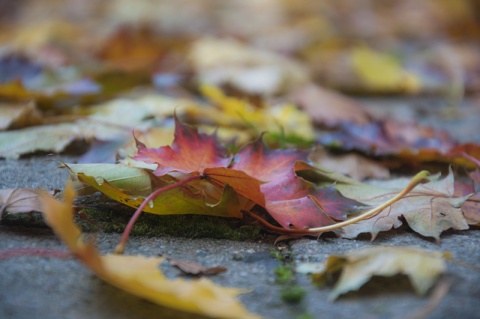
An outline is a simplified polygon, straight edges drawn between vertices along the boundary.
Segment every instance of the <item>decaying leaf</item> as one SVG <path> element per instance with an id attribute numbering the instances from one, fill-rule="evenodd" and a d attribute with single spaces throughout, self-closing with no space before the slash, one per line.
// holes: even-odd
<path id="1" fill-rule="evenodd" d="M 234 298 L 239 294 L 246 291 L 238 289 L 221 287 L 206 279 L 188 281 L 181 279 L 170 280 L 165 277 L 157 266 L 165 259 L 155 257 L 112 255 L 114 254 L 100 255 L 96 249 L 92 240 L 85 239 L 80 230 L 74 223 L 72 205 L 75 194 L 71 186 L 67 183 L 64 193 L 64 202 L 59 201 L 48 195 L 42 195 L 43 213 L 47 223 L 64 242 L 76 257 L 102 279 L 119 288 L 163 306 L 179 310 L 217 318 L 259 318 L 249 312 Z"/>
<path id="2" fill-rule="evenodd" d="M 378 246 L 354 251 L 341 255 L 333 255 L 329 256 L 325 263 L 321 272 L 315 273 L 312 276 L 313 281 L 322 282 L 328 277 L 341 270 L 341 274 L 330 295 L 330 300 L 335 300 L 341 295 L 353 290 L 357 290 L 374 276 L 381 276 L 390 277 L 399 274 L 407 275 L 410 280 L 415 291 L 420 295 L 424 295 L 433 286 L 440 275 L 446 271 L 445 258 L 450 258 L 449 253 L 444 253 L 432 251 L 411 247 L 386 247 Z"/>
<path id="3" fill-rule="evenodd" d="M 390 173 L 387 168 L 372 160 L 355 153 L 340 155 L 334 155 L 329 153 L 325 148 L 318 147 L 310 154 L 309 158 L 312 162 L 319 166 L 328 170 L 349 176 L 357 180 L 363 180 L 367 178 L 380 179 L 390 178 Z"/>
<path id="4" fill-rule="evenodd" d="M 346 123 L 365 124 L 371 121 L 370 116 L 366 110 L 358 103 L 334 91 L 311 84 L 300 88 L 293 92 L 293 99 L 305 112 L 311 116 L 315 124 L 324 125 L 329 127 L 333 127 L 342 123 Z"/>
<path id="5" fill-rule="evenodd" d="M 227 269 L 224 267 L 205 267 L 197 263 L 190 261 L 175 259 L 168 257 L 169 262 L 171 265 L 176 267 L 184 273 L 188 275 L 197 276 L 206 276 L 219 274 L 225 272 Z"/>
<path id="6" fill-rule="evenodd" d="M 42 116 L 36 107 L 34 103 L 30 102 L 29 103 L 15 104 L 6 104 L 4 103 L 0 104 L 0 130 L 11 129 L 15 129 L 24 127 L 28 126 L 37 125 L 42 123 Z"/>
<path id="7" fill-rule="evenodd" d="M 377 156 L 388 155 L 393 155 L 405 161 L 428 162 L 444 162 L 464 166 L 470 168 L 475 168 L 477 167 L 462 154 L 466 153 L 476 159 L 480 158 L 480 149 L 477 144 L 469 143 L 462 144 L 456 142 L 447 132 L 430 127 L 422 126 L 415 122 L 398 121 L 394 119 L 388 118 L 383 120 L 377 120 L 366 124 L 360 125 L 353 123 L 345 124 L 341 125 L 339 130 L 327 133 L 319 137 L 318 141 L 323 145 L 337 149 L 348 150 L 359 150 L 368 154 Z"/>
<path id="8" fill-rule="evenodd" d="M 402 223 L 402 216 L 411 228 L 422 235 L 440 240 L 440 235 L 443 231 L 451 228 L 459 230 L 465 230 L 469 227 L 462 213 L 461 206 L 466 202 L 470 195 L 459 197 L 454 196 L 454 179 L 452 171 L 443 179 L 439 179 L 439 175 L 430 177 L 429 182 L 418 186 L 403 198 L 373 217 L 345 227 L 338 233 L 344 238 L 354 238 L 361 233 L 372 233 L 372 240 L 380 232 L 399 227 Z M 403 187 L 403 182 L 391 182 L 395 187 L 376 187 L 364 184 L 348 185 L 337 184 L 336 188 L 345 196 L 373 206 L 398 192 L 399 187 Z"/>
<path id="9" fill-rule="evenodd" d="M 25 213 L 35 211 L 40 212 L 42 207 L 39 196 L 42 191 L 38 189 L 19 188 L 15 189 L 0 189 L 0 220 L 2 215 L 6 211 L 10 213 Z"/>

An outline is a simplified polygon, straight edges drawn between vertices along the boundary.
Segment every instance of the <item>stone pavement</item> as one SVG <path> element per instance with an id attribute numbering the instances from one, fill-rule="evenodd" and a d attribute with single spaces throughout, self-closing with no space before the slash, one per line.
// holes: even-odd
<path id="1" fill-rule="evenodd" d="M 152 237 L 134 236 L 130 239 L 126 254 L 165 255 L 175 258 L 195 261 L 206 266 L 224 266 L 228 271 L 210 278 L 218 284 L 250 289 L 251 292 L 239 297 L 249 310 L 268 318 L 288 319 L 293 318 L 414 318 L 430 301 L 430 295 L 423 297 L 416 296 L 406 280 L 399 278 L 394 283 L 381 279 L 368 284 L 358 292 L 346 294 L 333 303 L 327 301 L 330 288 L 313 286 L 307 275 L 297 274 L 295 282 L 306 289 L 305 297 L 297 304 L 286 302 L 280 297 L 285 286 L 276 282 L 275 270 L 280 264 L 280 258 L 276 255 L 275 236 L 262 235 L 253 240 L 239 241 L 205 238 L 193 239 L 182 236 L 163 236 Z M 69 319 L 96 318 L 200 318 L 193 315 L 181 313 L 166 309 L 121 291 L 98 279 L 85 267 L 73 259 L 64 260 L 51 258 L 19 257 L 0 261 L 0 318 L 28 319 L 33 318 Z M 444 233 L 440 244 L 415 234 L 405 226 L 397 230 L 383 233 L 372 243 L 367 236 L 354 240 L 329 238 L 316 240 L 312 239 L 291 240 L 280 254 L 292 264 L 303 262 L 321 262 L 330 254 L 336 254 L 374 245 L 401 246 L 413 246 L 434 250 L 451 251 L 456 262 L 448 262 L 448 273 L 442 280 L 442 284 L 451 284 L 448 293 L 427 318 L 480 318 L 480 232 L 478 228 L 465 231 L 448 231 Z M 62 188 L 67 177 L 66 171 L 57 169 L 58 163 L 47 160 L 45 156 L 34 156 L 14 161 L 0 160 L 0 188 L 23 187 L 39 187 L 49 189 Z M 34 217 L 20 221 L 6 219 L 0 225 L 0 249 L 19 247 L 43 247 L 62 248 L 63 246 L 50 230 Z M 111 253 L 121 234 L 99 232 L 96 240 L 101 251 Z M 463 131 L 456 135 L 465 138 L 464 132 L 477 124 L 464 121 L 465 125 L 451 124 L 446 129 Z M 182 276 L 179 271 L 166 262 L 161 266 L 166 275 L 172 277 Z M 478 140 L 480 136 L 468 136 Z"/>

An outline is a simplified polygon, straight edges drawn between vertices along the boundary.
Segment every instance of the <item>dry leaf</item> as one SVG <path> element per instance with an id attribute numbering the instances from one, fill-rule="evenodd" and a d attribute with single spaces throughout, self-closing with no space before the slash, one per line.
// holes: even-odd
<path id="1" fill-rule="evenodd" d="M 228 84 L 233 86 L 244 92 L 251 94 L 268 95 L 277 94 L 306 82 L 309 76 L 306 69 L 301 64 L 275 53 L 253 48 L 234 40 L 224 40 L 212 38 L 203 38 L 194 42 L 191 48 L 190 59 L 198 81 L 200 83 L 206 83 L 216 85 Z"/>
<path id="2" fill-rule="evenodd" d="M 333 155 L 323 148 L 318 147 L 310 154 L 309 159 L 318 166 L 341 174 L 347 175 L 357 180 L 363 180 L 368 178 L 381 179 L 385 179 L 390 177 L 390 173 L 387 168 L 370 159 L 364 157 L 356 153 L 343 155 Z"/>
<path id="3" fill-rule="evenodd" d="M 403 216 L 411 228 L 418 233 L 424 236 L 432 237 L 440 241 L 440 235 L 443 231 L 451 228 L 459 230 L 467 230 L 469 227 L 462 213 L 461 206 L 465 203 L 469 196 L 457 197 L 454 196 L 454 177 L 452 172 L 450 171 L 449 175 L 443 179 L 439 179 L 439 175 L 430 177 L 430 182 L 418 186 L 402 199 L 382 211 L 373 217 L 345 227 L 339 231 L 342 237 L 349 238 L 355 238 L 361 233 L 371 233 L 373 239 L 381 231 L 385 231 L 399 227 L 402 223 L 400 217 Z M 368 184 L 363 187 L 357 188 L 354 192 L 357 194 L 350 193 L 354 199 L 367 204 L 373 205 L 384 200 L 399 190 L 396 188 L 378 187 L 370 187 Z M 345 188 L 340 187 L 340 191 L 346 196 L 344 192 Z"/>
<path id="4" fill-rule="evenodd" d="M 78 258 L 99 277 L 115 286 L 128 292 L 166 307 L 216 318 L 260 318 L 248 312 L 234 297 L 246 291 L 238 289 L 221 287 L 206 279 L 187 281 L 182 279 L 170 280 L 163 275 L 158 266 L 165 259 L 153 257 L 113 255 L 115 254 L 100 255 L 96 249 L 92 240 L 86 240 L 77 226 L 73 223 L 73 212 L 72 205 L 75 194 L 70 184 L 66 184 L 63 203 L 46 194 L 42 195 L 43 213 L 46 221 L 74 254 Z"/>
<path id="5" fill-rule="evenodd" d="M 348 123 L 365 124 L 370 122 L 370 117 L 367 111 L 358 103 L 341 94 L 315 85 L 311 84 L 300 88 L 293 93 L 293 99 L 301 108 L 305 112 L 310 115 L 314 123 L 331 127 L 343 123 Z"/>
<path id="6" fill-rule="evenodd" d="M 379 246 L 353 251 L 343 255 L 330 255 L 324 265 L 324 270 L 318 273 L 313 274 L 313 281 L 323 281 L 326 277 L 335 273 L 341 269 L 341 274 L 333 290 L 330 295 L 330 300 L 334 300 L 339 296 L 353 290 L 357 290 L 374 276 L 381 276 L 390 277 L 399 274 L 403 274 L 408 276 L 415 290 L 418 294 L 423 295 L 434 285 L 437 279 L 446 269 L 444 258 L 449 258 L 449 254 L 425 250 L 412 247 L 384 247 Z"/>
<path id="7" fill-rule="evenodd" d="M 16 189 L 0 189 L 0 217 L 1 219 L 2 213 L 6 211 L 10 213 L 25 213 L 35 211 L 41 212 L 42 206 L 39 197 L 41 191 L 37 189 L 18 188 Z"/>
<path id="8" fill-rule="evenodd" d="M 171 265 L 176 267 L 183 272 L 188 275 L 197 276 L 210 275 L 214 275 L 222 273 L 228 270 L 224 267 L 205 267 L 197 263 L 190 261 L 175 259 L 169 257 L 168 259 Z"/>
<path id="9" fill-rule="evenodd" d="M 0 104 L 0 130 L 11 129 L 15 129 L 35 125 L 42 123 L 42 116 L 38 110 L 33 102 L 17 104 Z"/>

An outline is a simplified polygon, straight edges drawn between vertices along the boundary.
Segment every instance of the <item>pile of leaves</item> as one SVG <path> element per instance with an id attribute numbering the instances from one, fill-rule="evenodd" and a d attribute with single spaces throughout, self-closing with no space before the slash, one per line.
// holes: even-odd
<path id="1" fill-rule="evenodd" d="M 371 233 L 372 240 L 380 233 L 405 224 L 419 234 L 439 241 L 441 233 L 448 229 L 463 230 L 480 225 L 480 144 L 459 142 L 447 132 L 397 118 L 380 116 L 344 94 L 433 94 L 444 96 L 454 113 L 463 96 L 480 91 L 479 46 L 480 26 L 473 12 L 478 6 L 475 1 L 407 1 L 404 5 L 342 0 L 330 3 L 265 1 L 262 6 L 203 0 L 193 3 L 144 2 L 133 12 L 122 0 L 104 4 L 81 2 L 82 10 L 66 10 L 64 20 L 52 20 L 44 6 L 31 5 L 17 8 L 19 13 L 0 27 L 0 157 L 10 159 L 53 152 L 60 154 L 76 150 L 77 163 L 63 163 L 74 183 L 66 185 L 62 196 L 37 189 L 0 189 L 1 214 L 15 214 L 39 211 L 76 257 L 100 277 L 118 287 L 165 306 L 213 317 L 254 318 L 235 298 L 242 290 L 218 287 L 207 279 L 188 281 L 166 279 L 157 267 L 164 259 L 123 255 L 131 228 L 142 212 L 160 215 L 197 214 L 239 219 L 285 238 L 317 237 L 328 231 L 342 238 L 355 238 L 363 233 Z M 331 298 L 360 286 L 373 275 L 409 274 L 418 293 L 425 293 L 444 268 L 442 254 L 427 255 L 430 269 L 407 267 L 404 260 L 421 259 L 422 251 L 383 249 L 330 258 L 316 281 L 344 267 L 344 273 Z M 101 255 L 73 222 L 73 198 L 99 191 L 114 200 L 136 209 L 114 254 Z M 390 267 L 365 273 L 355 283 L 347 277 L 363 267 L 355 264 L 375 264 L 378 256 L 389 256 Z M 412 166 L 407 178 L 390 178 L 390 168 Z M 427 164 L 436 163 L 447 175 L 433 174 L 420 170 Z M 420 19 L 401 20 L 414 6 Z M 172 13 L 182 6 L 183 23 Z M 361 181 L 367 178 L 384 179 L 376 184 Z M 224 19 L 222 15 L 248 17 L 244 19 Z M 5 251 L 0 257 L 16 255 Z"/>

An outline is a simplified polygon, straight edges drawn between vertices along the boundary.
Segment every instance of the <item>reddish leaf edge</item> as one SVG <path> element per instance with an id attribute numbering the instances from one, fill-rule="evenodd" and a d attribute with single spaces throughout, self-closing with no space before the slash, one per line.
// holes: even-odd
<path id="1" fill-rule="evenodd" d="M 406 187 L 396 195 L 382 204 L 360 215 L 342 222 L 320 227 L 305 229 L 287 229 L 273 225 L 261 217 L 249 211 L 244 211 L 247 215 L 255 220 L 267 229 L 273 232 L 287 235 L 312 236 L 318 236 L 325 232 L 333 231 L 366 219 L 372 218 L 386 208 L 403 198 L 418 185 L 429 181 L 427 178 L 430 174 L 429 172 L 424 170 L 414 176 Z M 317 202 L 317 199 L 312 196 L 311 199 Z M 322 204 L 318 203 L 316 204 L 320 205 Z"/>

